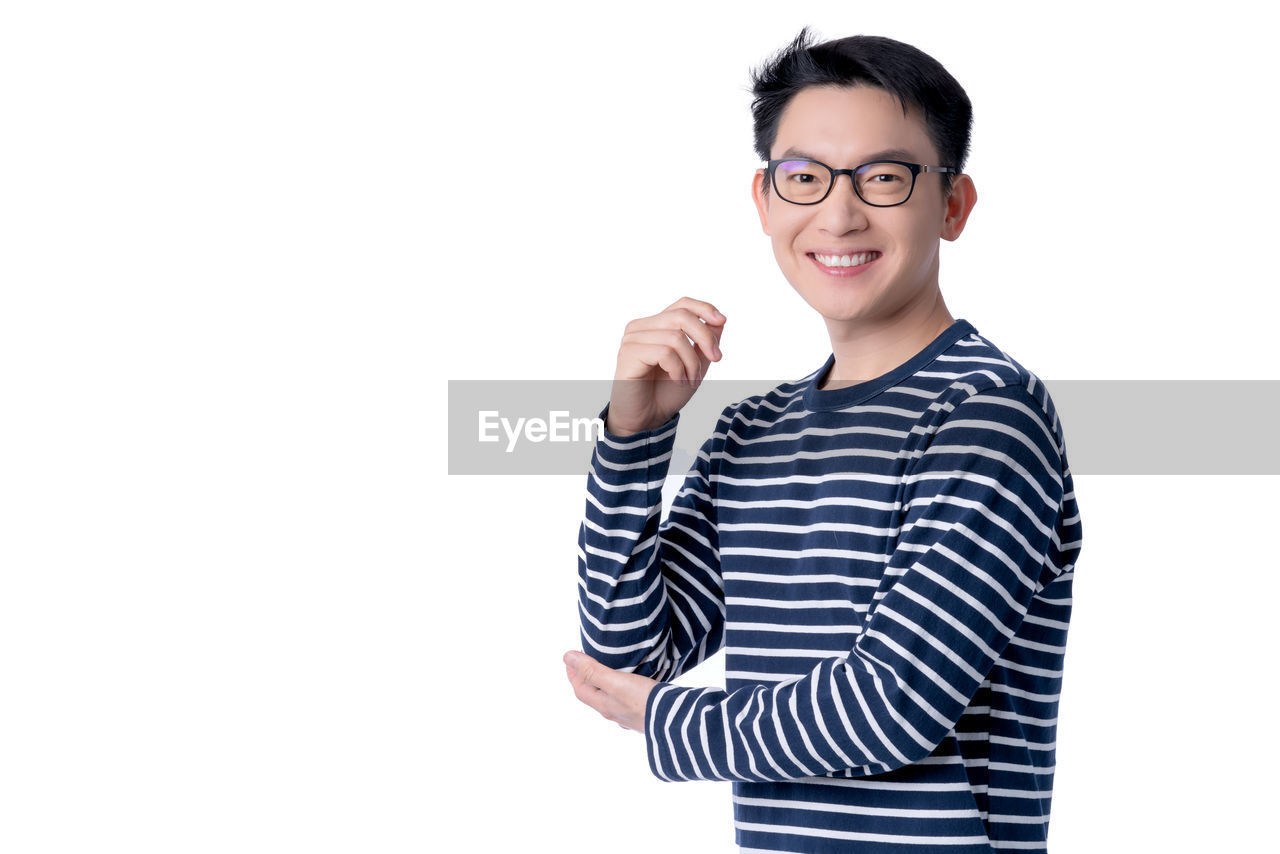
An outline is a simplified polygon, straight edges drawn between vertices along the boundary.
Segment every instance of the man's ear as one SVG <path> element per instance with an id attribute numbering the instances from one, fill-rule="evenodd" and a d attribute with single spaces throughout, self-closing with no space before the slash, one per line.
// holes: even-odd
<path id="1" fill-rule="evenodd" d="M 765 169 L 757 169 L 753 178 L 752 187 L 752 196 L 758 212 L 764 234 L 770 235 L 768 220 L 768 210 L 769 202 L 764 193 L 764 183 Z"/>
<path id="2" fill-rule="evenodd" d="M 977 200 L 976 187 L 968 174 L 961 174 L 954 177 L 951 193 L 945 201 L 943 225 L 940 237 L 949 241 L 955 241 L 962 232 L 969 216 Z"/>

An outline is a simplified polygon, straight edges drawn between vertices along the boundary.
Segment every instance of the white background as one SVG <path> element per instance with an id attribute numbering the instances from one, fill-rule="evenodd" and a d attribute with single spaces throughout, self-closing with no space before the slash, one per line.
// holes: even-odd
<path id="1" fill-rule="evenodd" d="M 584 477 L 448 477 L 444 411 L 448 379 L 610 379 L 623 324 L 688 294 L 713 301 L 730 317 L 713 377 L 776 380 L 805 376 L 830 353 L 822 323 L 780 276 L 747 195 L 753 168 L 747 72 L 810 23 L 824 39 L 862 32 L 906 40 L 935 56 L 963 83 L 976 108 L 971 160 L 980 200 L 960 241 L 944 245 L 942 286 L 950 308 L 1043 378 L 1280 378 L 1274 363 L 1276 180 L 1272 30 L 1234 4 L 990 4 L 784 3 L 502 4 L 283 3 L 6 3 L 0 19 L 0 847 L 7 852 L 442 851 L 549 849 L 564 852 L 733 851 L 728 784 L 661 784 L 648 773 L 641 737 L 601 720 L 572 697 L 559 657 L 578 643 L 574 568 Z M 1061 711 L 1051 838 L 1054 852 L 1252 850 L 1272 834 L 1276 705 L 1264 688 L 1275 666 L 1275 477 L 1080 476 L 1075 479 L 1085 533 Z M 699 199 L 671 198 L 661 180 L 664 158 L 697 156 L 715 166 Z M 592 175 L 598 190 L 586 198 L 561 192 L 561 175 Z M 1174 400 L 1150 418 L 1153 432 L 1194 400 Z M 716 684 L 719 657 L 682 682 Z M 1241 443 L 1274 442 L 1269 423 Z"/>

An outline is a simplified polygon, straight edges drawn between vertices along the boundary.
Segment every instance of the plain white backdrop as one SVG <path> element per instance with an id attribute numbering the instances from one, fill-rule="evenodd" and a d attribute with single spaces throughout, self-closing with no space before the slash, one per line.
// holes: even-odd
<path id="1" fill-rule="evenodd" d="M 829 355 L 824 326 L 779 274 L 748 195 L 753 169 L 747 73 L 809 23 L 822 38 L 869 32 L 908 41 L 937 57 L 964 85 L 976 108 L 970 172 L 980 199 L 963 236 L 943 249 L 942 287 L 950 308 L 1044 379 L 1276 379 L 1274 44 L 1247 4 L 652 3 L 615 10 L 595 4 L 284 3 L 10 3 L 0 14 L 0 842 L 5 852 L 423 851 L 732 852 L 729 785 L 660 783 L 648 772 L 641 738 L 604 721 L 573 699 L 559 656 L 578 642 L 574 567 L 585 477 L 448 477 L 444 412 L 448 379 L 610 379 L 623 325 L 687 294 L 713 301 L 730 317 L 713 377 L 774 381 L 807 375 Z M 1084 533 L 1060 721 L 1051 844 L 1054 852 L 1248 850 L 1270 837 L 1277 706 L 1266 688 L 1276 647 L 1275 477 L 1076 476 Z M 661 176 L 671 158 L 705 157 L 715 166 L 697 199 L 673 197 Z M 593 176 L 591 196 L 564 193 L 563 176 Z M 1196 401 L 1174 400 L 1151 416 L 1151 431 Z M 681 681 L 717 684 L 719 656 Z M 1263 423 L 1241 442 L 1273 442 L 1276 427 Z"/>

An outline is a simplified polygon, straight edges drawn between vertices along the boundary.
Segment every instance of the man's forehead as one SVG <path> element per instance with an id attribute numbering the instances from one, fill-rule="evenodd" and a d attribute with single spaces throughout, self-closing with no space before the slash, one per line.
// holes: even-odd
<path id="1" fill-rule="evenodd" d="M 866 162 L 876 160 L 903 160 L 911 162 L 920 162 L 921 153 L 915 152 L 905 148 L 897 147 L 891 147 L 861 153 L 859 162 Z M 777 156 L 781 158 L 799 158 L 823 161 L 832 154 L 819 155 L 818 149 L 792 145 Z"/>
<path id="2" fill-rule="evenodd" d="M 837 165 L 830 160 L 855 160 L 860 163 L 881 159 L 903 160 L 911 162 L 932 163 L 934 146 L 928 137 L 928 130 L 918 110 L 905 108 L 895 96 L 882 88 L 870 86 L 811 86 L 800 90 L 785 107 L 779 120 L 774 141 L 774 157 L 803 157 Z"/>

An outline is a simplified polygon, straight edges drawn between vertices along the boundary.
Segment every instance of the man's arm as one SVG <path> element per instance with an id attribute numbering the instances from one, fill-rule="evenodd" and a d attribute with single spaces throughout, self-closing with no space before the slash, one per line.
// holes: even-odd
<path id="1" fill-rule="evenodd" d="M 878 774 L 913 763 L 930 754 L 953 727 L 1019 627 L 1036 592 L 1074 562 L 1078 546 L 1061 544 L 1063 460 L 1044 411 L 1026 387 L 1002 387 L 977 393 L 956 406 L 914 466 L 904 485 L 902 534 L 885 572 L 889 581 L 848 655 L 823 660 L 804 676 L 774 685 L 749 686 L 732 692 L 658 684 L 648 694 L 642 722 L 652 771 L 663 780 L 788 780 L 848 769 L 856 774 Z"/>
<path id="2" fill-rule="evenodd" d="M 714 509 L 713 459 L 722 448 L 731 406 L 722 413 L 716 433 L 703 444 L 665 522 L 659 525 L 663 484 L 668 471 L 679 415 L 659 427 L 622 437 L 605 433 L 598 441 L 592 455 L 585 515 L 579 534 L 579 600 L 583 648 L 594 659 L 612 669 L 662 679 L 673 678 L 717 651 L 723 645 L 724 603 Z M 599 416 L 605 420 L 609 406 Z"/>

